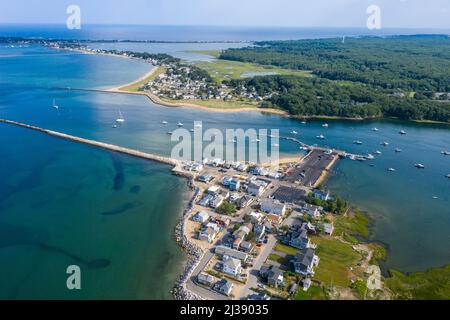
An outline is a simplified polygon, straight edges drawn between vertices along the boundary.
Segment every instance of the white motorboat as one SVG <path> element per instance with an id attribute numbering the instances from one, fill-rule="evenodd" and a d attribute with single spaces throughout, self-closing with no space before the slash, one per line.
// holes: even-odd
<path id="1" fill-rule="evenodd" d="M 119 118 L 116 119 L 116 122 L 119 123 L 124 123 L 125 121 L 125 120 L 120 110 L 119 111 Z"/>
<path id="2" fill-rule="evenodd" d="M 55 99 L 53 99 L 53 103 L 52 106 L 53 108 L 58 110 L 59 108 L 59 107 L 56 103 Z"/>
<path id="3" fill-rule="evenodd" d="M 406 134 L 406 131 L 402 130 L 401 131 L 400 129 L 399 134 L 404 135 Z"/>
<path id="4" fill-rule="evenodd" d="M 415 167 L 420 169 L 424 169 L 426 167 L 422 164 L 419 163 L 414 165 Z"/>
<path id="5" fill-rule="evenodd" d="M 321 134 L 321 135 L 316 136 L 317 139 L 324 140 L 325 138 L 325 136 Z"/>

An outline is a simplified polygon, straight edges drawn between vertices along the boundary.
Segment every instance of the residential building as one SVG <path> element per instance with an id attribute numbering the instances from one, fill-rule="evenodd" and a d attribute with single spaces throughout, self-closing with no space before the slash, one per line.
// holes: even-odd
<path id="1" fill-rule="evenodd" d="M 245 254 L 247 253 L 241 251 L 235 250 L 234 249 L 219 245 L 215 249 L 215 253 L 220 256 L 222 257 L 226 255 L 227 256 L 232 257 L 238 259 L 243 263 L 245 263 L 246 262 L 248 258 L 248 254 Z"/>
<path id="2" fill-rule="evenodd" d="M 312 218 L 319 218 L 323 209 L 322 207 L 314 205 L 308 204 L 304 204 L 301 209 L 302 213 L 303 212 Z"/>
<path id="3" fill-rule="evenodd" d="M 233 286 L 233 283 L 230 281 L 226 279 L 222 279 L 214 285 L 214 290 L 227 296 L 228 296 L 231 294 Z"/>
<path id="4" fill-rule="evenodd" d="M 277 226 L 281 224 L 283 219 L 282 218 L 280 215 L 272 214 L 267 214 L 266 217 L 267 220 L 271 223 Z"/>
<path id="5" fill-rule="evenodd" d="M 249 218 L 252 223 L 259 223 L 263 220 L 264 216 L 261 212 L 250 212 L 248 215 Z"/>
<path id="6" fill-rule="evenodd" d="M 292 261 L 293 266 L 294 264 L 294 269 L 296 273 L 306 276 L 314 276 L 314 269 L 319 263 L 319 257 L 315 254 L 315 250 L 311 248 L 306 248 L 308 249 L 303 249 L 298 252 L 295 257 Z"/>
<path id="7" fill-rule="evenodd" d="M 245 195 L 238 200 L 236 202 L 237 207 L 240 209 L 244 208 L 250 205 L 254 200 L 255 199 L 249 196 Z"/>
<path id="8" fill-rule="evenodd" d="M 313 193 L 314 197 L 321 200 L 326 201 L 330 199 L 330 195 L 328 191 L 324 191 L 316 189 L 312 191 L 314 192 Z"/>
<path id="9" fill-rule="evenodd" d="M 237 276 L 241 273 L 242 268 L 241 261 L 238 259 L 233 258 L 228 256 L 224 256 L 223 258 L 222 271 L 226 274 L 236 277 Z"/>
<path id="10" fill-rule="evenodd" d="M 249 253 L 253 250 L 253 246 L 250 242 L 246 241 L 242 241 L 240 245 L 239 249 L 245 252 Z"/>
<path id="11" fill-rule="evenodd" d="M 323 225 L 324 233 L 331 236 L 334 230 L 334 225 L 330 223 L 324 223 Z"/>
<path id="12" fill-rule="evenodd" d="M 200 222 L 200 223 L 204 223 L 209 220 L 209 214 L 205 211 L 198 211 L 193 217 L 193 221 Z"/>
<path id="13" fill-rule="evenodd" d="M 201 272 L 203 273 L 198 274 L 197 278 L 197 282 L 204 285 L 211 286 L 218 281 L 217 280 L 215 277 L 214 277 L 206 273 L 205 273 Z"/>
<path id="14" fill-rule="evenodd" d="M 214 178 L 212 174 L 202 174 L 204 175 L 200 175 L 198 178 L 199 181 L 207 183 L 213 180 L 213 178 Z"/>
<path id="15" fill-rule="evenodd" d="M 268 285 L 278 288 L 280 286 L 284 286 L 284 276 L 283 271 L 282 271 L 278 268 L 274 266 L 268 271 L 267 276 L 267 281 Z"/>
<path id="16" fill-rule="evenodd" d="M 210 194 L 205 195 L 199 202 L 199 205 L 206 207 L 209 206 L 210 202 L 214 199 L 214 196 Z"/>
<path id="17" fill-rule="evenodd" d="M 269 199 L 263 199 L 261 202 L 261 210 L 264 212 L 278 215 L 280 216 L 284 216 L 286 212 L 286 205 L 283 204 L 277 201 L 276 201 Z"/>
<path id="18" fill-rule="evenodd" d="M 265 190 L 268 184 L 264 181 L 260 180 L 252 180 L 248 185 L 247 192 L 252 195 L 256 196 L 260 196 Z"/>
<path id="19" fill-rule="evenodd" d="M 199 240 L 206 241 L 210 243 L 212 243 L 216 237 L 217 236 L 217 232 L 212 228 L 208 227 L 209 228 L 205 228 L 199 232 L 199 237 L 198 235 Z"/>
<path id="20" fill-rule="evenodd" d="M 209 204 L 211 208 L 216 209 L 224 202 L 224 197 L 220 195 L 217 195 L 211 202 L 210 200 L 210 204 Z"/>
<path id="21" fill-rule="evenodd" d="M 262 240 L 264 236 L 266 231 L 266 228 L 264 224 L 255 224 L 254 229 L 255 237 L 257 241 Z"/>
<path id="22" fill-rule="evenodd" d="M 307 230 L 302 226 L 298 231 L 294 231 L 291 233 L 291 237 L 289 243 L 290 246 L 300 249 L 309 248 L 311 245 L 310 240 L 308 236 Z"/>
<path id="23" fill-rule="evenodd" d="M 241 187 L 241 183 L 240 180 L 236 179 L 232 179 L 229 183 L 229 187 L 231 191 L 239 191 Z"/>

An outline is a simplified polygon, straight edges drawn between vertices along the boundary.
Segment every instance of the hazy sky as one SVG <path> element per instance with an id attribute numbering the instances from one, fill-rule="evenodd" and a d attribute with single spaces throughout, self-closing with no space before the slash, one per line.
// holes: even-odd
<path id="1" fill-rule="evenodd" d="M 64 24 L 67 16 L 66 9 L 68 5 L 73 4 L 80 6 L 82 14 L 82 23 L 89 24 L 152 24 L 191 25 L 227 25 L 250 26 L 347 27 L 365 27 L 368 16 L 366 10 L 369 5 L 375 4 L 381 7 L 382 27 L 429 28 L 450 28 L 450 0 L 107 0 L 0 0 L 0 23 L 59 23 Z"/>

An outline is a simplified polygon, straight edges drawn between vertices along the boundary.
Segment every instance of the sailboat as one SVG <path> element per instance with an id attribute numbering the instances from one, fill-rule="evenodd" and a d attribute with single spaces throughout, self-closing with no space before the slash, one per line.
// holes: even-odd
<path id="1" fill-rule="evenodd" d="M 58 110 L 59 108 L 59 107 L 56 103 L 54 98 L 53 101 L 52 108 L 53 106 L 53 108 Z"/>
<path id="2" fill-rule="evenodd" d="M 119 123 L 124 123 L 125 121 L 125 120 L 120 110 L 119 111 L 119 118 L 116 119 L 116 122 Z"/>

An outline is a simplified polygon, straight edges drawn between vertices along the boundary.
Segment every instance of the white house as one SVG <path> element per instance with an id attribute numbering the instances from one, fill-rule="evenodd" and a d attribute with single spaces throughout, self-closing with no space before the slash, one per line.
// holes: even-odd
<path id="1" fill-rule="evenodd" d="M 261 201 L 261 210 L 267 213 L 275 214 L 283 217 L 286 212 L 286 206 L 283 204 L 279 202 L 268 199 L 265 199 Z"/>
<path id="2" fill-rule="evenodd" d="M 308 215 L 312 218 L 316 218 L 320 217 L 321 213 L 321 212 L 323 209 L 322 207 L 309 204 L 305 204 L 302 208 L 302 211 Z"/>
<path id="3" fill-rule="evenodd" d="M 242 269 L 241 261 L 237 259 L 228 256 L 224 256 L 223 259 L 223 266 L 222 271 L 225 273 L 236 277 L 236 276 L 240 274 Z"/>
<path id="4" fill-rule="evenodd" d="M 212 228 L 208 227 L 209 228 L 206 228 L 201 231 L 200 230 L 199 237 L 198 235 L 199 240 L 206 241 L 209 243 L 211 243 L 213 242 L 217 235 L 216 231 Z"/>
<path id="5" fill-rule="evenodd" d="M 261 180 L 254 180 L 249 183 L 247 190 L 248 193 L 255 196 L 259 196 L 264 192 L 266 187 L 267 187 L 267 183 Z"/>
<path id="6" fill-rule="evenodd" d="M 193 217 L 193 221 L 199 222 L 201 223 L 205 223 L 209 218 L 209 214 L 205 211 L 198 211 Z"/>

